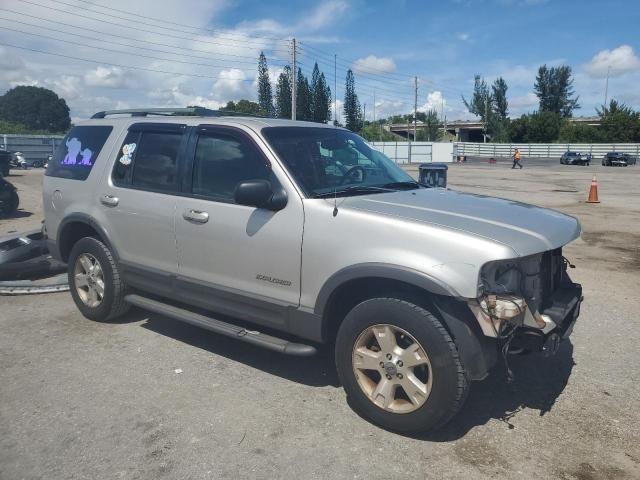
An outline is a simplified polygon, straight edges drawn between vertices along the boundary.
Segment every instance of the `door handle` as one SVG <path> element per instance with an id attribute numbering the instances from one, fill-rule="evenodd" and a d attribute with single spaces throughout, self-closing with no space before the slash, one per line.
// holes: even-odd
<path id="1" fill-rule="evenodd" d="M 111 195 L 104 195 L 100 198 L 100 202 L 104 205 L 114 207 L 112 206 L 117 206 L 119 202 L 119 198 L 115 196 Z"/>
<path id="2" fill-rule="evenodd" d="M 184 210 L 182 215 L 185 220 L 194 222 L 199 223 L 204 223 L 208 222 L 209 218 L 209 214 L 207 212 L 190 209 Z"/>

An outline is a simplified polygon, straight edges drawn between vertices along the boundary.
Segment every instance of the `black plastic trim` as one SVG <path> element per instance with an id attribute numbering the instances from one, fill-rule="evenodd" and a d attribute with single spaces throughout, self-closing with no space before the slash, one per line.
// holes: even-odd
<path id="1" fill-rule="evenodd" d="M 248 343 L 273 351 L 285 354 L 300 356 L 310 356 L 316 354 L 317 350 L 314 346 L 291 342 L 287 340 L 258 332 L 248 330 L 244 328 L 215 318 L 202 315 L 168 304 L 138 295 L 131 294 L 125 297 L 126 301 L 141 308 L 218 333 Z"/>
<path id="2" fill-rule="evenodd" d="M 84 223 L 97 231 L 102 240 L 110 250 L 115 260 L 119 261 L 119 256 L 117 251 L 114 247 L 110 236 L 107 232 L 94 218 L 87 214 L 81 213 L 72 213 L 64 218 L 59 225 L 57 233 L 56 246 L 57 251 L 61 254 L 63 247 L 63 236 L 66 226 L 71 223 Z M 59 260 L 66 262 L 67 258 L 58 257 L 53 257 Z"/>
<path id="3" fill-rule="evenodd" d="M 424 273 L 407 267 L 390 264 L 378 263 L 364 263 L 350 266 L 340 270 L 334 274 L 325 282 L 320 291 L 315 304 L 314 313 L 322 317 L 326 308 L 330 301 L 332 294 L 343 284 L 350 281 L 362 278 L 380 278 L 401 281 L 415 286 L 437 295 L 460 297 L 458 293 L 447 285 L 440 281 Z"/>
<path id="4" fill-rule="evenodd" d="M 496 363 L 498 356 L 497 343 L 495 339 L 484 335 L 478 322 L 465 302 L 449 297 L 433 297 L 434 304 L 438 310 L 440 318 L 451 335 L 455 343 L 467 376 L 471 380 L 483 380 L 488 374 L 490 370 Z"/>

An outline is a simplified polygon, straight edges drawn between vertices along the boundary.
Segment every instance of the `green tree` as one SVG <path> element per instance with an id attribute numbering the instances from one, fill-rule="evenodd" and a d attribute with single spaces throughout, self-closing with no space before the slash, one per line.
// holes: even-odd
<path id="1" fill-rule="evenodd" d="M 280 118 L 291 118 L 292 97 L 291 86 L 291 68 L 287 65 L 280 74 L 278 78 L 278 82 L 276 88 L 276 115 Z"/>
<path id="2" fill-rule="evenodd" d="M 548 68 L 545 64 L 539 67 L 534 86 L 534 91 L 539 99 L 539 112 L 552 112 L 559 115 L 564 118 L 568 118 L 572 116 L 573 111 L 580 108 L 578 101 L 580 97 L 576 97 L 573 87 L 572 71 L 570 66 L 565 65 Z"/>
<path id="3" fill-rule="evenodd" d="M 528 116 L 523 114 L 520 118 L 514 119 L 510 121 L 508 129 L 510 141 L 516 143 L 527 143 Z"/>
<path id="4" fill-rule="evenodd" d="M 611 111 L 602 117 L 600 128 L 601 136 L 604 142 L 619 143 L 633 143 L 640 142 L 640 114 L 628 108 L 622 108 L 615 111 Z"/>
<path id="5" fill-rule="evenodd" d="M 493 99 L 488 86 L 484 80 L 480 75 L 475 75 L 474 80 L 474 89 L 470 100 L 468 102 L 464 96 L 462 96 L 462 100 L 468 111 L 474 115 L 479 117 L 483 123 L 487 123 L 490 114 L 493 110 Z"/>
<path id="6" fill-rule="evenodd" d="M 433 109 L 426 111 L 426 113 L 419 111 L 417 116 L 419 120 L 423 122 L 423 124 L 419 129 L 417 133 L 417 140 L 422 141 L 436 141 L 439 136 L 438 132 L 440 123 L 437 112 Z M 423 113 L 422 119 L 419 118 L 421 117 L 420 113 Z"/>
<path id="7" fill-rule="evenodd" d="M 508 87 L 505 80 L 502 77 L 498 77 L 494 82 L 492 86 L 492 97 L 493 101 L 494 111 L 498 118 L 498 119 L 503 121 L 507 119 L 508 113 L 508 103 L 506 94 L 507 94 Z"/>
<path id="8" fill-rule="evenodd" d="M 238 113 L 248 115 L 260 115 L 262 111 L 258 103 L 246 99 L 242 99 L 237 102 L 230 101 L 220 110 Z"/>
<path id="9" fill-rule="evenodd" d="M 359 132 L 359 135 L 369 141 L 394 141 L 398 139 L 398 137 L 386 130 L 381 122 L 364 122 L 363 126 Z"/>
<path id="10" fill-rule="evenodd" d="M 462 99 L 469 112 L 479 117 L 484 125 L 486 134 L 494 140 L 497 132 L 501 131 L 504 127 L 499 124 L 506 119 L 506 111 L 507 107 L 506 98 L 506 82 L 500 78 L 501 82 L 499 84 L 497 79 L 492 88 L 497 88 L 501 90 L 497 93 L 502 96 L 500 99 L 501 104 L 499 108 L 496 103 L 496 98 L 487 84 L 478 74 L 474 78 L 474 89 L 470 100 L 468 102 L 463 95 Z M 501 112 L 505 112 L 505 116 L 501 117 Z"/>
<path id="11" fill-rule="evenodd" d="M 609 105 L 601 105 L 600 107 L 596 107 L 596 111 L 599 116 L 603 117 L 609 114 L 615 114 L 619 113 L 632 114 L 633 110 L 629 107 L 623 103 L 619 102 L 615 99 L 611 99 Z"/>
<path id="12" fill-rule="evenodd" d="M 303 74 L 301 69 L 299 67 L 296 82 L 296 120 L 312 121 L 312 98 L 311 89 L 307 78 Z"/>
<path id="13" fill-rule="evenodd" d="M 17 86 L 5 93 L 0 99 L 0 120 L 20 124 L 31 130 L 38 130 L 52 132 L 64 132 L 69 129 L 71 122 L 69 114 L 69 109 L 65 101 L 52 91 L 46 88 L 30 86 Z"/>
<path id="14" fill-rule="evenodd" d="M 260 109 L 260 113 L 269 116 L 274 116 L 274 111 L 272 89 L 269 76 L 269 72 L 266 58 L 263 52 L 261 52 L 259 57 L 258 68 L 258 104 Z"/>
<path id="15" fill-rule="evenodd" d="M 347 70 L 344 103 L 343 108 L 346 128 L 355 132 L 359 131 L 363 125 L 363 120 L 361 108 L 359 100 L 355 90 L 355 81 L 353 73 L 351 69 Z"/>
<path id="16" fill-rule="evenodd" d="M 556 141 L 558 139 L 562 122 L 562 118 L 557 114 L 553 112 L 534 112 L 533 114 L 527 115 L 523 115 L 519 118 L 511 121 L 508 128 L 509 136 L 511 141 L 517 143 L 548 143 Z"/>
<path id="17" fill-rule="evenodd" d="M 313 69 L 311 87 L 311 99 L 312 121 L 320 123 L 325 123 L 329 121 L 331 117 L 330 113 L 331 103 L 331 91 L 327 84 L 324 74 L 319 71 L 318 65 L 316 61 Z"/>
<path id="18" fill-rule="evenodd" d="M 603 142 L 602 136 L 602 132 L 599 127 L 590 125 L 578 124 L 564 119 L 560 128 L 559 136 L 558 140 L 561 142 L 572 143 L 598 143 Z"/>

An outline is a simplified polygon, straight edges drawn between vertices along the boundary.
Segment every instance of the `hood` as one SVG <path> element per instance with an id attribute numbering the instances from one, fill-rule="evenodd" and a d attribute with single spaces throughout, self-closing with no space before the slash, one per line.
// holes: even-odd
<path id="1" fill-rule="evenodd" d="M 346 198 L 341 207 L 398 218 L 464 232 L 500 243 L 511 248 L 521 257 L 561 247 L 580 236 L 581 228 L 577 219 L 557 211 L 515 201 L 482 195 L 458 192 L 439 188 L 423 189 L 385 193 Z"/>

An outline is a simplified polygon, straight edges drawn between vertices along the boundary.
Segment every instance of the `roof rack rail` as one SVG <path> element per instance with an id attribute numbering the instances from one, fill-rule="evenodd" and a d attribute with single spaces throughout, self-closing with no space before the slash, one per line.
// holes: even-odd
<path id="1" fill-rule="evenodd" d="M 95 113 L 91 118 L 94 119 L 100 119 L 112 115 L 130 115 L 133 117 L 144 117 L 150 115 L 170 116 L 179 115 L 212 116 L 220 116 L 225 115 L 225 113 L 217 110 L 213 110 L 202 107 L 189 107 L 185 108 L 157 108 L 135 109 L 108 110 Z"/>
<path id="2" fill-rule="evenodd" d="M 175 108 L 157 108 L 135 109 L 109 110 L 97 112 L 90 118 L 95 119 L 101 119 L 111 115 L 129 115 L 133 117 L 145 117 L 150 115 L 167 116 L 185 115 L 192 116 L 217 117 L 224 116 L 237 116 L 246 117 L 271 118 L 267 116 L 250 114 L 221 110 L 216 110 L 195 106 L 197 107 Z"/>

